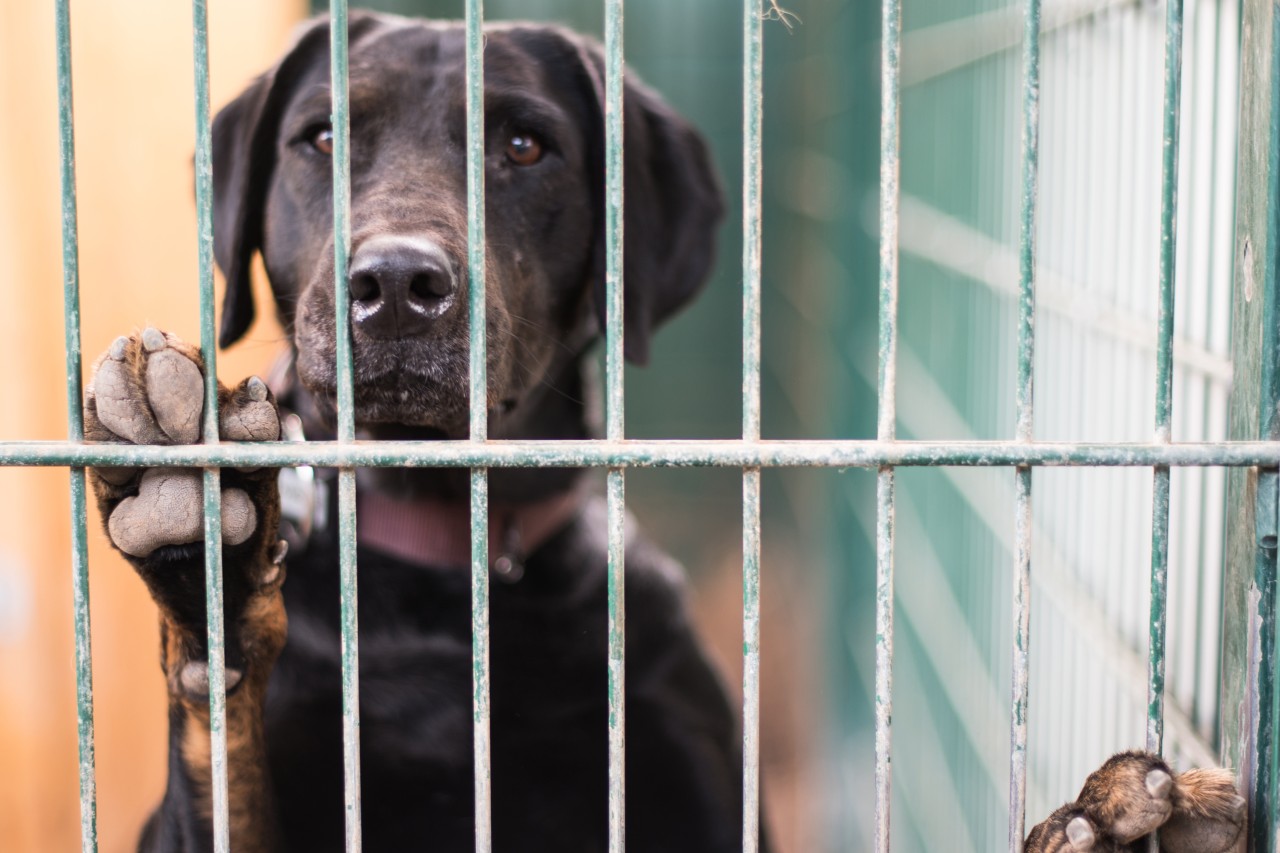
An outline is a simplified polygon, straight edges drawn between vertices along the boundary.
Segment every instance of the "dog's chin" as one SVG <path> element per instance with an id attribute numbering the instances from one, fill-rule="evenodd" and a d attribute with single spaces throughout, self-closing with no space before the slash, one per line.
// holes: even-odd
<path id="1" fill-rule="evenodd" d="M 408 439 L 434 439 L 466 437 L 468 426 L 467 400 L 420 393 L 398 391 L 384 388 L 364 388 L 358 385 L 355 390 L 355 421 L 360 430 L 391 440 Z"/>

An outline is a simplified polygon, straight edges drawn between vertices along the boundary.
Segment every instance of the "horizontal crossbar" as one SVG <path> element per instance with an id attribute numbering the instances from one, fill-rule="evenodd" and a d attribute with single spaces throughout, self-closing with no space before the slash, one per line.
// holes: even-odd
<path id="1" fill-rule="evenodd" d="M 1255 441 L 1184 443 L 1076 443 L 989 441 L 951 442 L 847 440 L 824 441 L 660 440 L 588 441 L 432 441 L 378 442 L 374 441 L 147 446 L 53 442 L 0 442 L 0 467 L 37 466 L 244 467 L 248 466 L 393 467 L 638 467 L 799 467 L 874 468 L 884 466 L 928 467 L 933 466 L 995 467 L 1022 466 L 1089 467 L 1217 466 L 1232 467 L 1280 467 L 1280 442 Z"/>

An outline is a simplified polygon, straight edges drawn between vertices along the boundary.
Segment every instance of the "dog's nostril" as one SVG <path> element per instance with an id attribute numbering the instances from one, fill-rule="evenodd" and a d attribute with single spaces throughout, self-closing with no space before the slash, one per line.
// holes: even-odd
<path id="1" fill-rule="evenodd" d="M 442 271 L 437 270 L 421 271 L 413 276 L 410 283 L 410 292 L 419 299 L 430 300 L 443 298 L 450 295 L 453 291 L 453 286 L 450 277 Z"/>
<path id="2" fill-rule="evenodd" d="M 349 294 L 351 299 L 358 302 L 367 302 L 375 300 L 380 296 L 381 290 L 377 278 L 371 274 L 358 274 L 351 277 L 349 285 Z"/>

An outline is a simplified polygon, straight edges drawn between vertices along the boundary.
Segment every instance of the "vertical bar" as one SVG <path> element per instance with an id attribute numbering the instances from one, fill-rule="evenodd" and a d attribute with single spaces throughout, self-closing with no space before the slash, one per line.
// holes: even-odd
<path id="1" fill-rule="evenodd" d="M 55 8 L 59 119 L 62 242 L 63 246 L 65 355 L 67 387 L 68 438 L 72 442 L 83 441 L 78 240 L 70 33 L 69 0 L 57 0 Z M 75 635 L 75 655 L 81 836 L 82 853 L 96 853 L 97 847 L 96 774 L 92 667 L 87 548 L 85 471 L 83 467 L 70 470 L 73 604 Z"/>
<path id="2" fill-rule="evenodd" d="M 882 17 L 880 179 L 880 222 L 878 422 L 877 436 L 880 441 L 893 441 L 896 431 L 896 328 L 898 293 L 899 159 L 901 0 L 883 0 Z M 895 475 L 892 466 L 880 467 L 877 477 L 876 669 L 875 674 L 875 853 L 886 853 L 890 849 L 892 679 L 894 605 L 894 513 Z"/>
<path id="3" fill-rule="evenodd" d="M 623 171 L 624 153 L 623 120 L 624 109 L 623 58 L 624 9 L 622 0 L 604 0 L 605 77 L 606 197 L 606 437 L 612 441 L 623 440 L 625 432 L 623 379 L 624 361 L 624 297 L 623 266 L 624 200 Z M 622 853 L 625 847 L 625 795 L 624 784 L 625 748 L 625 474 L 622 468 L 611 468 L 607 477 L 609 549 L 608 594 L 609 812 L 609 853 Z"/>
<path id="4" fill-rule="evenodd" d="M 1159 300 L 1155 413 L 1155 442 L 1169 443 L 1171 436 L 1172 374 L 1176 246 L 1178 144 L 1181 85 L 1183 0 L 1167 0 L 1165 60 L 1164 122 L 1162 144 L 1162 177 Z M 1154 468 L 1153 499 L 1151 598 L 1150 607 L 1148 709 L 1146 749 L 1157 753 L 1162 750 L 1164 721 L 1165 647 L 1168 559 L 1170 473 L 1168 465 Z"/>
<path id="5" fill-rule="evenodd" d="M 744 30 L 743 107 L 744 121 L 743 158 L 743 441 L 758 441 L 760 437 L 761 287 L 761 239 L 763 18 L 758 0 L 744 0 Z M 760 572 L 760 468 L 743 469 L 743 852 L 756 853 L 759 845 L 760 613 L 759 594 Z"/>
<path id="6" fill-rule="evenodd" d="M 1247 0 L 1242 4 L 1239 137 L 1237 152 L 1233 304 L 1230 322 L 1232 358 L 1235 376 L 1230 395 L 1230 441 L 1280 439 L 1280 290 L 1277 286 L 1276 238 L 1280 233 L 1280 11 L 1272 0 Z M 1227 474 L 1227 541 L 1223 595 L 1221 722 L 1224 765 L 1236 768 L 1251 812 L 1248 845 L 1249 851 L 1274 851 L 1279 833 L 1276 791 L 1277 647 L 1277 553 L 1274 540 L 1276 521 L 1263 516 L 1275 512 L 1274 472 L 1233 468 Z"/>
<path id="7" fill-rule="evenodd" d="M 487 419 L 485 219 L 483 76 L 483 0 L 467 0 L 465 14 L 466 46 L 467 169 L 470 348 L 470 438 L 474 443 L 487 441 Z M 487 853 L 492 849 L 491 822 L 490 714 L 488 494 L 487 468 L 471 469 L 472 619 L 473 657 L 473 743 L 476 852 Z"/>
<path id="8" fill-rule="evenodd" d="M 334 289 L 337 395 L 337 440 L 344 443 L 354 440 L 354 405 L 350 305 L 347 293 L 351 237 L 350 218 L 350 129 L 348 43 L 348 12 L 346 0 L 330 0 L 331 91 L 334 150 L 332 159 L 335 275 Z M 347 853 L 358 853 L 362 848 L 360 749 L 357 559 L 356 554 L 356 488 L 354 467 L 339 470 L 340 619 L 342 678 L 345 841 Z"/>
<path id="9" fill-rule="evenodd" d="M 228 785 L 225 680 L 223 586 L 220 469 L 211 467 L 203 470 L 203 495 L 206 596 L 212 785 L 213 839 L 215 853 L 227 853 L 230 849 L 227 789 Z M 204 363 L 205 393 L 202 430 L 203 443 L 215 445 L 219 441 L 212 245 L 212 176 L 209 101 L 207 13 L 205 0 L 193 0 L 196 132 L 195 177 L 196 184 L 199 284 L 201 319 L 201 346 Z"/>
<path id="10" fill-rule="evenodd" d="M 1033 437 L 1036 222 L 1038 191 L 1040 0 L 1027 0 L 1023 61 L 1024 69 L 1020 246 L 1020 284 L 1018 306 L 1018 357 L 1016 391 L 1016 440 L 1030 443 Z M 1028 724 L 1031 591 L 1032 471 L 1028 465 L 1015 470 L 1015 562 L 1013 608 L 1014 634 L 1011 686 L 1012 697 L 1008 844 L 1011 853 L 1021 852 L 1025 830 Z"/>

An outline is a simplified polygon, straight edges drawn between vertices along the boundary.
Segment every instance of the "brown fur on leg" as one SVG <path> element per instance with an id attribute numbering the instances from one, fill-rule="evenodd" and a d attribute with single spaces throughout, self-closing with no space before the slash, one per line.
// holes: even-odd
<path id="1" fill-rule="evenodd" d="M 279 587 L 284 571 L 276 571 L 261 592 L 251 598 L 238 627 L 244 655 L 244 671 L 226 668 L 226 716 L 229 825 L 232 849 L 246 853 L 265 853 L 277 849 L 278 832 L 267 769 L 263 717 L 267 680 L 286 638 L 287 620 Z M 184 719 L 181 752 L 195 797 L 197 810 L 207 819 L 212 819 L 212 780 L 210 718 L 206 663 L 185 653 L 186 643 L 166 642 L 165 670 L 170 689 L 170 704 L 182 709 Z M 166 635 L 174 635 L 174 625 L 166 625 Z"/>
<path id="2" fill-rule="evenodd" d="M 1167 853 L 1225 853 L 1234 849 L 1242 838 L 1247 814 L 1245 799 L 1238 793 L 1233 772 L 1221 769 L 1198 769 L 1185 772 L 1177 778 L 1173 796 L 1174 810 L 1172 817 L 1160 830 L 1161 849 Z"/>

